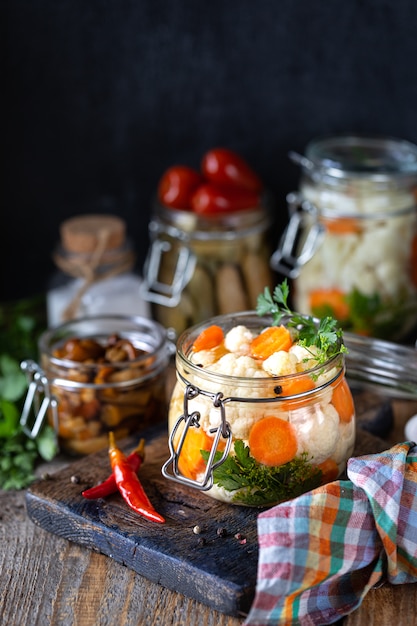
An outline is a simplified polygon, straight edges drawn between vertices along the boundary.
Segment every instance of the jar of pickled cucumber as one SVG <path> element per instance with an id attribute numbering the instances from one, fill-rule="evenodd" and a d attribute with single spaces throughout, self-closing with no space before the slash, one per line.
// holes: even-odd
<path id="1" fill-rule="evenodd" d="M 169 437 L 171 456 L 162 468 L 165 477 L 197 489 L 216 499 L 233 504 L 262 507 L 284 501 L 339 477 L 345 471 L 347 460 L 353 452 L 355 437 L 355 411 L 351 393 L 345 377 L 345 366 L 342 338 L 338 338 L 334 350 L 325 356 L 314 346 L 305 347 L 299 340 L 297 329 L 291 325 L 291 316 L 284 317 L 279 326 L 274 326 L 268 316 L 259 317 L 255 312 L 244 312 L 214 318 L 184 331 L 177 342 L 176 363 L 177 381 L 171 397 L 169 412 Z M 314 329 L 318 327 L 319 321 L 313 320 Z"/>
<path id="2" fill-rule="evenodd" d="M 153 317 L 165 327 L 174 329 L 179 334 L 188 327 L 216 315 L 253 309 L 258 295 L 272 281 L 269 261 L 271 250 L 268 240 L 268 229 L 272 225 L 266 199 L 262 204 L 249 209 L 220 212 L 210 215 L 200 215 L 189 210 L 173 209 L 156 201 L 149 227 L 151 243 L 143 274 L 142 296 L 152 304 Z"/>
<path id="3" fill-rule="evenodd" d="M 293 153 L 289 154 L 302 168 L 299 191 L 288 195 L 290 221 L 278 248 L 271 257 L 271 263 L 275 270 L 293 279 L 294 306 L 298 311 L 319 316 L 329 313 L 338 318 L 345 330 L 395 341 L 405 338 L 417 325 L 417 146 L 406 141 L 382 137 L 345 136 L 341 135 L 318 139 L 308 144 L 304 156 Z"/>
<path id="4" fill-rule="evenodd" d="M 144 318 L 112 315 L 80 318 L 46 331 L 41 336 L 39 342 L 40 363 L 24 361 L 21 368 L 27 372 L 30 383 L 21 422 L 28 435 L 36 436 L 45 417 L 56 431 L 60 450 L 73 455 L 90 454 L 108 446 L 108 432 L 113 430 L 117 439 L 140 432 L 146 428 L 167 419 L 167 368 L 175 347 L 168 339 L 166 330 L 156 322 Z"/>

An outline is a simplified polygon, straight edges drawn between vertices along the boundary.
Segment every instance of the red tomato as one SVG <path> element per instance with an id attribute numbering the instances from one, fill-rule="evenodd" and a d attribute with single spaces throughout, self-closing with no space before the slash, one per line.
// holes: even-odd
<path id="1" fill-rule="evenodd" d="M 203 157 L 201 168 L 203 174 L 209 181 L 220 185 L 237 187 L 254 192 L 260 192 L 263 186 L 262 181 L 246 162 L 245 160 L 236 153 L 226 148 L 215 148 L 207 152 Z"/>
<path id="2" fill-rule="evenodd" d="M 259 194 L 253 192 L 231 187 L 227 188 L 218 186 L 211 183 L 207 183 L 198 187 L 191 199 L 191 207 L 194 212 L 198 214 L 215 214 L 243 210 L 257 207 L 259 204 Z"/>
<path id="3" fill-rule="evenodd" d="M 188 166 L 180 165 L 176 165 L 167 169 L 162 176 L 159 182 L 157 191 L 159 202 L 173 208 L 187 210 L 191 209 L 190 200 L 196 188 L 204 182 L 202 175 L 197 171 Z"/>

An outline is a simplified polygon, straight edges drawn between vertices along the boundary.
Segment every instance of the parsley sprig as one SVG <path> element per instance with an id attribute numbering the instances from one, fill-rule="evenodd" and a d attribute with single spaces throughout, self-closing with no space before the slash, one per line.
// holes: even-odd
<path id="1" fill-rule="evenodd" d="M 309 350 L 313 345 L 317 348 L 317 353 L 314 353 L 314 357 L 320 365 L 336 354 L 348 352 L 342 341 L 342 330 L 338 327 L 338 323 L 332 316 L 326 316 L 318 320 L 310 316 L 300 314 L 291 310 L 288 304 L 289 288 L 286 278 L 280 285 L 276 286 L 272 294 L 269 288 L 265 288 L 263 293 L 258 296 L 257 307 L 256 311 L 259 316 L 272 315 L 273 325 L 279 325 L 284 316 L 288 316 L 286 327 L 293 328 L 296 333 L 299 345 Z"/>
<path id="2" fill-rule="evenodd" d="M 20 425 L 20 417 L 27 391 L 27 380 L 20 367 L 20 362 L 25 358 L 37 358 L 37 339 L 44 326 L 32 310 L 32 303 L 24 301 L 15 305 L 10 310 L 0 306 L 0 489 L 6 490 L 26 488 L 35 478 L 35 469 L 38 461 L 50 461 L 57 453 L 56 435 L 50 425 L 45 425 L 34 440 L 26 436 Z"/>
<path id="3" fill-rule="evenodd" d="M 318 467 L 313 465 L 309 462 L 306 452 L 285 464 L 272 467 L 261 464 L 251 457 L 249 447 L 241 440 L 235 440 L 234 445 L 234 455 L 229 455 L 224 462 L 213 471 L 214 483 L 230 492 L 236 491 L 233 497 L 233 501 L 249 506 L 262 507 L 294 498 L 320 485 L 322 473 Z M 201 449 L 201 453 L 206 463 L 210 453 Z M 222 453 L 217 452 L 215 456 L 215 462 L 220 458 Z"/>

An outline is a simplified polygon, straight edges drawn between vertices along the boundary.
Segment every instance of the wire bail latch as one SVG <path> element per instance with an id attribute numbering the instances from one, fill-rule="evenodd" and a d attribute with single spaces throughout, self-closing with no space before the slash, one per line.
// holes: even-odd
<path id="1" fill-rule="evenodd" d="M 317 209 L 313 204 L 306 200 L 302 201 L 300 195 L 296 193 L 289 193 L 287 199 L 289 208 L 290 220 L 283 234 L 276 250 L 272 255 L 270 261 L 271 267 L 276 271 L 292 279 L 297 278 L 300 272 L 302 266 L 306 264 L 313 256 L 323 239 L 325 232 L 325 228 L 316 218 L 310 226 L 306 222 L 306 216 L 317 217 Z"/>
<path id="2" fill-rule="evenodd" d="M 29 385 L 20 420 L 20 425 L 27 436 L 33 439 L 38 435 L 47 413 L 48 408 L 51 408 L 53 425 L 56 433 L 58 428 L 58 413 L 57 409 L 58 403 L 50 388 L 49 382 L 42 369 L 33 360 L 26 360 L 21 363 L 21 368 L 26 374 Z M 31 417 L 33 421 L 32 426 L 27 425 Z"/>
<path id="3" fill-rule="evenodd" d="M 196 259 L 195 255 L 187 244 L 183 234 L 176 228 L 163 226 L 159 221 L 153 220 L 149 226 L 153 241 L 144 265 L 143 280 L 140 291 L 146 300 L 165 306 L 174 307 L 179 304 L 183 290 L 190 280 L 194 272 L 196 264 Z M 171 252 L 173 245 L 168 238 L 161 237 L 161 234 L 173 238 L 183 239 L 178 249 L 176 264 L 172 272 L 171 282 L 164 282 L 160 279 L 161 267 L 164 255 Z"/>
<path id="4" fill-rule="evenodd" d="M 210 489 L 213 485 L 214 480 L 213 471 L 225 461 L 230 451 L 232 440 L 232 435 L 230 426 L 226 419 L 225 403 L 228 399 L 224 399 L 221 393 L 214 394 L 203 391 L 192 385 L 187 384 L 184 393 L 184 412 L 178 419 L 169 437 L 169 443 L 170 457 L 165 463 L 162 468 L 162 474 L 169 479 L 198 489 L 202 491 Z M 200 480 L 188 478 L 181 473 L 179 469 L 179 458 L 188 432 L 190 428 L 200 428 L 200 413 L 196 411 L 189 413 L 188 405 L 190 400 L 201 394 L 211 397 L 214 407 L 219 409 L 220 415 L 219 426 L 212 428 L 208 431 L 214 435 L 212 446 L 210 450 L 205 472 L 203 476 Z M 226 440 L 226 445 L 221 457 L 215 462 L 215 457 L 219 444 L 221 438 Z M 185 423 L 175 450 L 174 444 L 177 433 L 182 423 Z M 167 470 L 172 464 L 172 474 Z"/>

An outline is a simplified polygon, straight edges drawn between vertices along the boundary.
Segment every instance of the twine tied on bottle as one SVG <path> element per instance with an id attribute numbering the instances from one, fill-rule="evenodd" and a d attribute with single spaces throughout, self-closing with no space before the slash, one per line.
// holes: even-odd
<path id="1" fill-rule="evenodd" d="M 58 251 L 53 254 L 53 259 L 58 268 L 71 277 L 83 279 L 83 282 L 75 295 L 62 313 L 62 320 L 67 321 L 73 319 L 76 315 L 78 311 L 83 297 L 90 287 L 94 284 L 122 273 L 131 270 L 134 265 L 135 257 L 133 251 L 128 248 L 117 248 L 113 250 L 108 250 L 108 244 L 111 234 L 110 228 L 99 228 L 96 233 L 97 241 L 97 245 L 91 253 L 85 254 L 70 254 Z"/>

